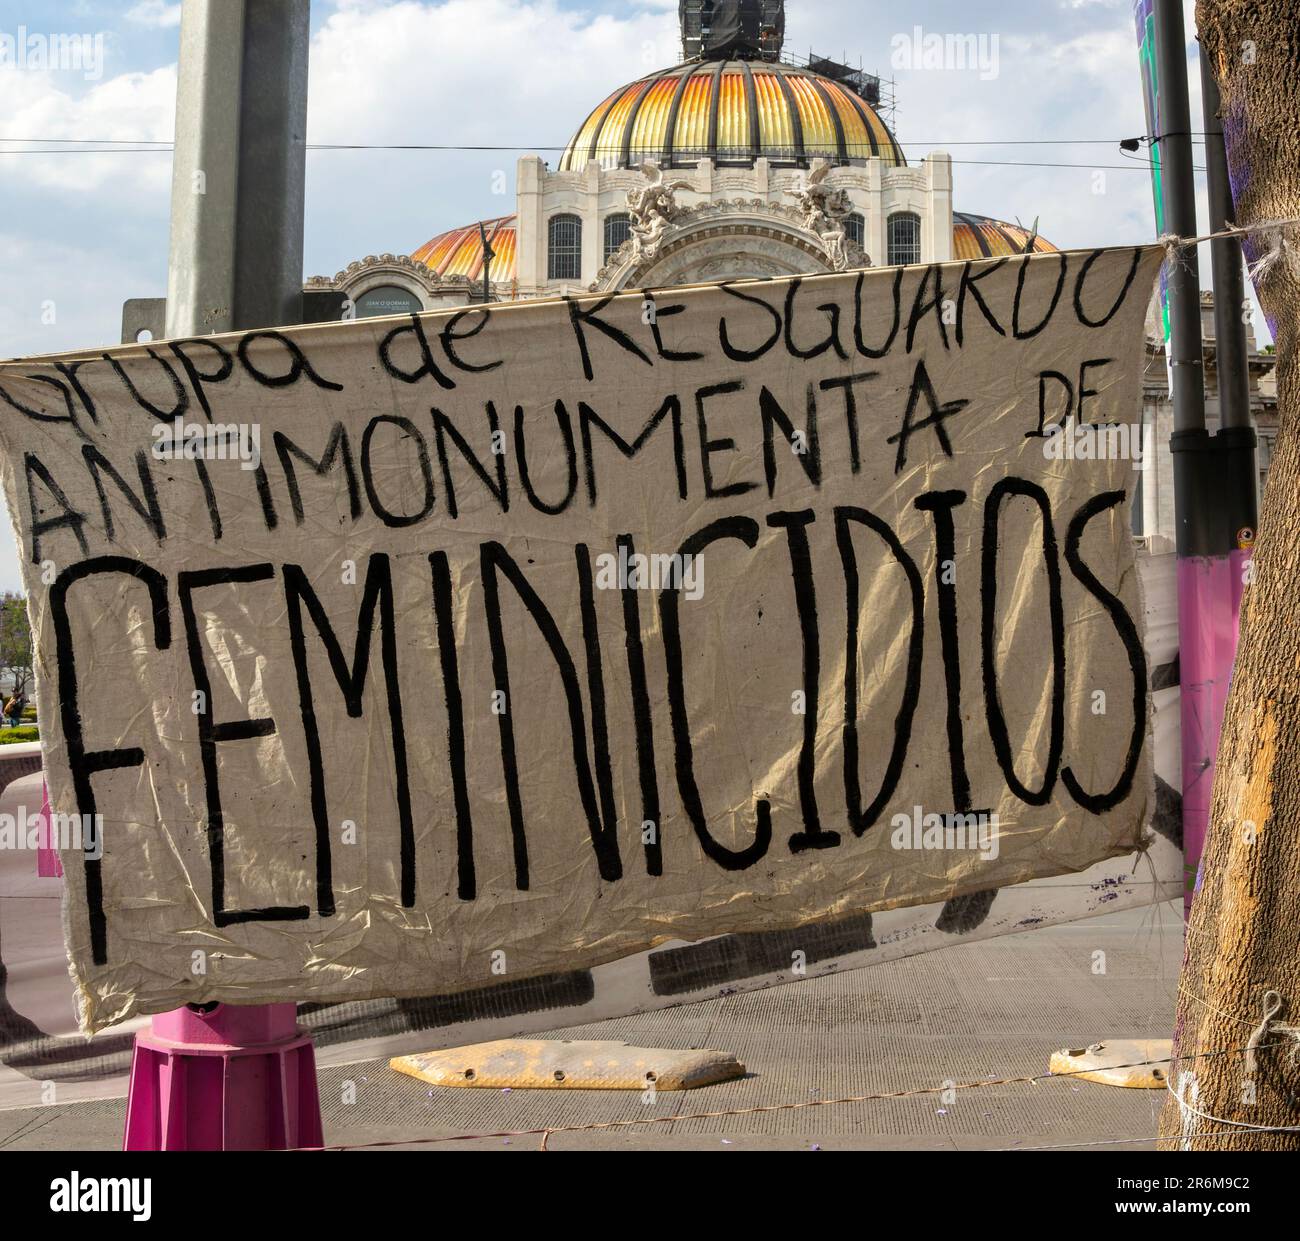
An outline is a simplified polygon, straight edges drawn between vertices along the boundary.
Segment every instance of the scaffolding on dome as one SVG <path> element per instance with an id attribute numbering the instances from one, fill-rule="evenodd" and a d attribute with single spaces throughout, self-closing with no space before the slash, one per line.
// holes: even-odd
<path id="1" fill-rule="evenodd" d="M 785 27 L 784 0 L 680 0 L 679 9 L 684 59 L 756 59 L 775 61 L 780 57 Z"/>
<path id="2" fill-rule="evenodd" d="M 839 83 L 870 105 L 886 122 L 892 131 L 896 104 L 893 81 L 865 71 L 860 63 L 856 66 L 815 53 L 810 49 L 806 55 L 787 51 L 780 56 L 781 63 L 803 68 Z"/>

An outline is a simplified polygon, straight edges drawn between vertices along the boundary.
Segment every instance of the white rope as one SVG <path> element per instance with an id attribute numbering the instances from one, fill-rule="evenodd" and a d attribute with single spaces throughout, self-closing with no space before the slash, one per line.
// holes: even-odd
<path id="1" fill-rule="evenodd" d="M 1181 1114 L 1184 1118 L 1183 1141 L 1193 1140 L 1198 1136 L 1194 1133 L 1189 1133 L 1185 1121 L 1186 1116 L 1190 1115 L 1239 1129 L 1263 1132 L 1300 1132 L 1300 1126 L 1257 1125 L 1244 1122 L 1239 1122 L 1214 1116 L 1198 1110 L 1190 1104 L 1167 1084 L 1167 1088 L 1174 1096 Z"/>
<path id="2" fill-rule="evenodd" d="M 1171 1072 L 1166 1078 L 1166 1088 L 1173 1096 L 1179 1109 L 1182 1150 L 1191 1150 L 1190 1143 L 1197 1138 L 1192 1117 L 1242 1130 L 1262 1132 L 1300 1132 L 1300 1126 L 1257 1125 L 1215 1116 L 1197 1109 L 1193 1104 L 1199 1101 L 1199 1085 L 1193 1072 L 1179 1073 L 1177 1088 L 1173 1084 Z M 1300 1028 L 1276 1020 L 1283 1007 L 1283 1000 L 1279 992 L 1270 988 L 1263 995 L 1263 1017 L 1259 1025 L 1254 1028 L 1245 1048 L 1245 1066 L 1248 1079 L 1255 1077 L 1257 1065 L 1256 1054 L 1270 1035 L 1280 1034 L 1295 1041 L 1289 1057 L 1294 1064 L 1300 1048 Z M 1192 1102 L 1187 1101 L 1189 1085 Z"/>
<path id="3" fill-rule="evenodd" d="M 1293 234 L 1300 221 L 1300 216 L 1286 219 L 1262 221 L 1246 226 L 1237 226 L 1228 221 L 1226 228 L 1216 232 L 1192 237 L 1182 237 L 1172 234 L 1162 234 L 1155 240 L 1165 248 L 1166 262 L 1183 264 L 1187 261 L 1181 252 L 1202 242 L 1228 238 L 1242 239 L 1248 236 L 1258 236 L 1263 244 L 1262 253 L 1246 267 L 1248 275 L 1257 288 L 1266 283 L 1285 256 L 1290 257 L 1296 254 Z"/>
<path id="4" fill-rule="evenodd" d="M 1247 274 L 1256 286 L 1262 285 L 1269 277 L 1289 247 L 1289 242 L 1285 235 L 1282 226 L 1258 230 L 1268 246 L 1247 268 Z"/>

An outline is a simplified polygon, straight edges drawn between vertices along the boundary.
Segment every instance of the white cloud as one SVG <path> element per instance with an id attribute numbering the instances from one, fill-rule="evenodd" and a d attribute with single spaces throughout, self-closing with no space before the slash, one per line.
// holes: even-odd
<path id="1" fill-rule="evenodd" d="M 910 158 L 945 143 L 954 159 L 954 205 L 956 209 L 1029 222 L 1039 216 L 1041 233 L 1059 246 L 1080 246 L 1143 238 L 1153 231 L 1149 175 L 1140 164 L 1129 167 L 1116 146 L 1120 138 L 1145 133 L 1136 44 L 1125 23 L 1117 21 L 1067 40 L 1052 33 L 1004 34 L 999 39 L 998 76 L 985 82 L 974 72 L 944 71 L 902 74 L 896 88 L 901 100 L 901 136 Z M 1035 139 L 1107 139 L 1105 145 L 1092 142 L 1029 144 Z M 993 140 L 1007 145 L 969 145 Z"/>
<path id="2" fill-rule="evenodd" d="M 394 4 L 349 3 L 331 14 L 312 39 L 308 141 L 522 146 L 518 149 L 471 153 L 397 153 L 317 152 L 308 156 L 308 271 L 335 272 L 352 259 L 382 251 L 409 252 L 441 230 L 514 210 L 514 175 L 517 156 L 534 151 L 554 165 L 560 153 L 541 148 L 565 144 L 592 109 L 616 87 L 681 59 L 675 10 L 629 6 L 616 17 L 565 10 L 552 0 L 451 0 L 437 5 L 403 0 Z"/>
<path id="3" fill-rule="evenodd" d="M 4 270 L 4 297 L 0 301 L 0 346 L 7 357 L 111 343 L 118 340 L 122 300 L 128 297 L 158 295 L 165 281 L 171 165 L 170 152 L 81 154 L 74 143 L 58 143 L 54 139 L 171 139 L 176 77 L 174 65 L 147 72 L 118 75 L 74 97 L 53 75 L 0 70 L 0 139 L 38 139 L 34 142 L 0 142 L 0 178 L 6 183 L 7 209 L 0 223 L 0 270 Z M 56 307 L 53 323 L 44 311 L 48 302 Z"/>
<path id="4" fill-rule="evenodd" d="M 311 141 L 381 140 L 398 136 L 422 142 L 529 141 L 536 143 L 565 139 L 604 94 L 621 84 L 681 58 L 675 13 L 635 11 L 623 19 L 607 15 L 590 17 L 558 7 L 554 0 L 450 0 L 437 6 L 405 0 L 380 8 L 350 6 L 331 15 L 312 40 L 310 133 Z"/>
<path id="5" fill-rule="evenodd" d="M 165 28 L 179 26 L 181 18 L 181 3 L 168 3 L 164 0 L 139 0 L 125 15 L 126 20 L 139 24 L 159 28 Z"/>
<path id="6" fill-rule="evenodd" d="M 99 83 L 77 96 L 64 89 L 54 75 L 0 68 L 0 138 L 44 141 L 0 143 L 0 175 L 12 186 L 46 189 L 61 197 L 103 192 L 113 211 L 129 210 L 134 199 L 170 182 L 170 158 L 165 154 L 114 153 L 110 154 L 54 153 L 51 148 L 67 145 L 67 140 L 170 140 L 174 121 L 176 81 L 175 65 L 146 72 L 123 74 Z"/>

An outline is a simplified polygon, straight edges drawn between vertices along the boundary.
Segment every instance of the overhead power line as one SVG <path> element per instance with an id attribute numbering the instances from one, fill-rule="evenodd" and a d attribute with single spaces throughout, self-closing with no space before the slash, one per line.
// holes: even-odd
<path id="1" fill-rule="evenodd" d="M 527 144 L 447 144 L 307 143 L 308 150 L 389 150 L 412 151 L 513 151 L 517 150 L 564 151 L 569 145 Z M 1103 138 L 1081 139 L 1043 138 L 1039 139 L 1004 139 L 925 141 L 908 139 L 906 145 L 939 149 L 952 146 L 1034 146 L 1049 145 L 1066 146 L 1089 145 L 1117 146 L 1133 138 Z M 49 146 L 89 146 L 115 148 L 172 149 L 172 140 L 73 138 L 28 138 L 0 136 L 0 143 L 45 144 Z M 1193 131 L 1192 138 L 1203 142 L 1202 131 Z M 1137 141 L 1152 142 L 1152 135 L 1143 135 Z"/>
<path id="2" fill-rule="evenodd" d="M 959 158 L 951 160 L 955 164 L 974 166 L 1074 169 L 1086 171 L 1152 169 L 1152 160 L 1127 154 L 1137 142 L 1150 143 L 1154 141 L 1149 134 L 1136 139 L 1016 139 L 958 140 L 934 143 L 908 142 L 913 147 L 979 146 L 994 147 L 1027 146 L 1113 146 L 1126 159 L 1126 164 L 1107 164 L 1048 161 Z M 61 154 L 118 154 L 171 152 L 173 143 L 165 140 L 20 138 L 2 137 L 0 144 L 40 144 L 8 149 L 0 145 L 0 155 Z M 568 145 L 427 144 L 307 143 L 307 150 L 329 151 L 488 152 L 523 151 L 564 152 Z M 873 153 L 864 147 L 859 155 L 864 158 Z M 679 150 L 679 155 L 690 155 L 689 151 Z M 1196 167 L 1193 171 L 1204 172 L 1204 168 Z"/>

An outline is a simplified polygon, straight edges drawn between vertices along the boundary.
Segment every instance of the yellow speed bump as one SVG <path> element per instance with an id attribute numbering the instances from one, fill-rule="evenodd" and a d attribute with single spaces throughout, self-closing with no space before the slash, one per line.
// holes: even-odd
<path id="1" fill-rule="evenodd" d="M 678 1050 L 637 1047 L 614 1041 L 574 1041 L 507 1039 L 394 1058 L 388 1063 L 392 1069 L 438 1086 L 455 1087 L 607 1089 L 676 1091 L 690 1089 L 743 1076 L 745 1068 L 733 1055 L 715 1050 Z"/>
<path id="2" fill-rule="evenodd" d="M 1172 1039 L 1113 1039 L 1089 1045 L 1085 1048 L 1063 1049 L 1052 1054 L 1049 1067 L 1052 1074 L 1071 1074 L 1087 1080 L 1114 1086 L 1144 1089 L 1165 1089 L 1168 1078 L 1172 1048 Z"/>

